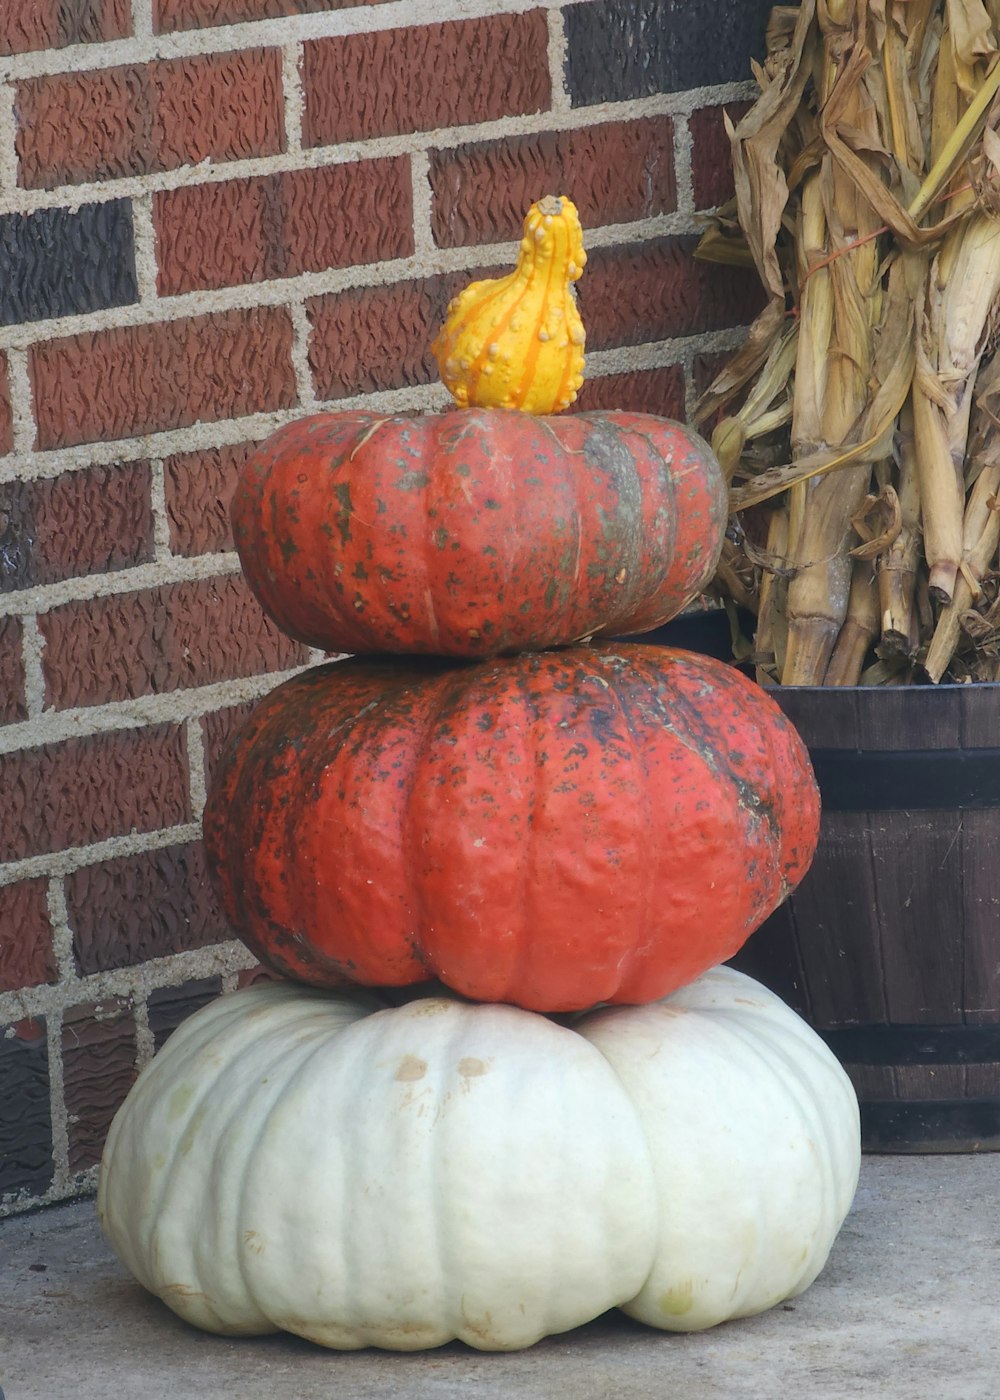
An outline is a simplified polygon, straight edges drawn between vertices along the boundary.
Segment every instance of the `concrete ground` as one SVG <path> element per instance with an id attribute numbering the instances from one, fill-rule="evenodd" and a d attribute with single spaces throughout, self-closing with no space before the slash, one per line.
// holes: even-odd
<path id="1" fill-rule="evenodd" d="M 865 1400 L 995 1400 L 1000 1393 L 1000 1155 L 970 1156 L 865 1158 L 858 1197 L 823 1275 L 802 1298 L 759 1317 L 689 1336 L 656 1333 L 615 1314 L 516 1354 L 481 1354 L 458 1344 L 418 1354 L 328 1352 L 290 1336 L 230 1340 L 195 1332 L 133 1282 L 100 1239 L 91 1200 L 0 1222 L 0 1382 L 7 1400 L 296 1400 L 384 1400 L 744 1400 Z"/>

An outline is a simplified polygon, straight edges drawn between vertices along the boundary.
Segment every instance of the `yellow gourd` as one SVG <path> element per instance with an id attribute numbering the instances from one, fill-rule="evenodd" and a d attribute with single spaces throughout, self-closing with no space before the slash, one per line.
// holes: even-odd
<path id="1" fill-rule="evenodd" d="M 514 408 L 534 415 L 561 412 L 575 400 L 583 379 L 585 335 L 572 284 L 580 277 L 586 260 L 579 217 L 575 205 L 565 197 L 546 196 L 528 209 L 516 269 L 506 277 L 473 282 L 450 303 L 446 320 L 432 347 L 442 380 L 460 407 Z"/>

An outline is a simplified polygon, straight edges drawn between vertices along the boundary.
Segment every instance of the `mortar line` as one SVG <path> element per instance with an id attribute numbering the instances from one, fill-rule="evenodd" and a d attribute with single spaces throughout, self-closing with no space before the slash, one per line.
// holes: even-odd
<path id="1" fill-rule="evenodd" d="M 56 1189 L 66 1189 L 72 1184 L 69 1163 L 69 1124 L 65 1098 L 64 1065 L 62 1048 L 63 1026 L 63 1006 L 57 1005 L 45 1012 L 48 1049 L 50 1115 L 52 1134 L 52 1151 L 54 1168 L 53 1185 Z"/>
<path id="2" fill-rule="evenodd" d="M 132 42 L 147 45 L 154 39 L 153 11 L 153 0 L 132 0 L 131 10 L 132 14 L 133 34 Z M 130 41 L 124 40 L 119 42 L 126 43 Z"/>
<path id="3" fill-rule="evenodd" d="M 46 894 L 49 917 L 53 935 L 52 943 L 60 983 L 75 981 L 78 975 L 74 956 L 73 937 L 63 874 L 49 878 Z"/>
<path id="4" fill-rule="evenodd" d="M 66 875 L 80 868 L 127 855 L 140 854 L 178 844 L 185 844 L 199 838 L 201 831 L 199 822 L 188 823 L 157 829 L 148 833 L 132 833 L 107 838 L 89 845 L 65 848 L 59 851 L 16 859 L 0 865 L 0 887 L 24 880 Z M 0 994 L 1 1005 L 6 994 Z"/>
<path id="5" fill-rule="evenodd" d="M 141 1071 L 151 1061 L 155 1053 L 155 1042 L 149 1019 L 148 999 L 140 994 L 132 1002 L 133 1023 L 135 1028 L 136 1058 L 136 1070 Z"/>
<path id="6" fill-rule="evenodd" d="M 192 813 L 196 821 L 201 821 L 207 799 L 206 756 L 200 717 L 190 717 L 185 723 L 188 771 L 189 793 Z"/>
<path id="7" fill-rule="evenodd" d="M 547 16 L 548 32 L 548 60 L 551 88 L 551 109 L 554 114 L 565 115 L 572 112 L 571 98 L 566 85 L 567 42 L 566 38 L 564 16 L 561 8 L 554 7 L 549 9 Z"/>
<path id="8" fill-rule="evenodd" d="M 135 266 L 138 303 L 152 313 L 158 306 L 157 280 L 158 276 L 155 227 L 152 207 L 153 195 L 151 190 L 132 196 L 132 216 Z"/>
<path id="9" fill-rule="evenodd" d="M 418 260 L 434 258 L 439 251 L 433 234 L 432 213 L 433 197 L 430 180 L 430 160 L 426 150 L 410 154 L 410 170 L 412 190 L 414 257 Z"/>
<path id="10" fill-rule="evenodd" d="M 29 370 L 29 356 L 27 350 L 11 346 L 7 349 L 9 394 L 13 433 L 13 450 L 15 454 L 32 454 L 35 446 L 36 433 L 34 415 L 33 394 Z"/>
<path id="11" fill-rule="evenodd" d="M 0 482 L 30 479 L 39 480 L 98 465 L 112 465 L 263 440 L 275 430 L 303 416 L 300 406 L 291 409 L 199 423 L 191 427 L 131 438 L 81 444 L 75 447 L 9 455 L 0 460 Z M 649 352 L 648 368 L 675 362 L 682 346 L 688 343 L 708 351 L 734 348 L 745 340 L 747 327 L 741 326 L 648 342 L 643 346 L 588 352 L 588 377 L 619 372 L 627 359 Z M 358 409 L 394 413 L 437 411 L 452 402 L 441 384 L 432 383 L 318 401 L 319 409 L 343 411 Z M 0 596 L 0 614 L 18 610 Z M 182 559 L 174 558 L 171 568 L 183 567 Z"/>
<path id="12" fill-rule="evenodd" d="M 291 357 L 300 412 L 308 413 L 315 410 L 318 402 L 315 390 L 312 368 L 309 356 L 311 328 L 307 311 L 304 303 L 298 302 L 288 307 L 293 331 Z"/>
<path id="13" fill-rule="evenodd" d="M 17 191 L 18 162 L 16 147 L 17 120 L 15 110 L 15 90 L 12 83 L 0 81 L 0 203 L 5 191 Z"/>
<path id="14" fill-rule="evenodd" d="M 121 968 L 109 969 L 55 984 L 0 993 L 0 1024 L 56 1015 L 77 1006 L 111 1000 L 135 1001 L 154 991 L 181 986 L 185 983 L 256 966 L 257 960 L 246 945 L 236 938 L 232 937 L 197 949 L 185 950 Z"/>
<path id="15" fill-rule="evenodd" d="M 432 249 L 431 253 L 361 265 L 334 268 L 208 290 L 197 290 L 157 299 L 153 317 L 150 305 L 139 303 L 52 320 L 18 324 L 0 330 L 0 348 L 23 351 L 33 344 L 127 327 L 145 327 L 232 311 L 255 311 L 263 307 L 290 309 L 305 298 L 402 283 L 449 271 L 466 271 L 491 263 L 513 265 L 519 240 L 514 239 L 496 243 Z M 668 213 L 620 224 L 604 225 L 584 231 L 587 251 L 645 242 L 664 236 L 696 235 L 703 225 L 688 214 Z"/>
<path id="16" fill-rule="evenodd" d="M 155 173 L 120 176 L 45 189 L 29 189 L 16 186 L 0 191 L 0 212 L 33 212 L 40 208 L 84 205 L 188 186 L 247 179 L 273 173 L 411 155 L 420 151 L 439 150 L 555 131 L 571 131 L 613 123 L 637 121 L 662 116 L 683 116 L 704 106 L 747 100 L 757 91 L 748 92 L 745 82 L 584 107 L 551 109 L 537 113 L 427 131 L 375 137 L 205 165 L 187 165 Z"/>
<path id="17" fill-rule="evenodd" d="M 692 164 L 693 138 L 687 116 L 678 116 L 674 121 L 673 149 L 677 203 L 677 212 L 679 216 L 693 219 L 695 215 L 695 202 L 693 188 L 693 168 Z"/>
<path id="18" fill-rule="evenodd" d="M 162 563 L 173 559 L 170 524 L 166 493 L 165 468 L 163 458 L 152 458 L 150 462 L 150 504 L 153 520 L 153 546 L 155 563 Z"/>
<path id="19" fill-rule="evenodd" d="M 12 613 L 23 615 L 35 612 L 43 613 L 66 604 L 84 601 L 182 582 L 188 582 L 232 575 L 240 572 L 239 558 L 234 552 L 187 557 L 174 555 L 107 574 L 94 574 L 61 580 L 52 584 L 42 584 L 0 597 L 0 616 Z"/>
<path id="20" fill-rule="evenodd" d="M 304 93 L 301 76 L 301 66 L 303 50 L 301 41 L 284 44 L 282 51 L 282 79 L 285 138 L 285 154 L 290 157 L 301 157 L 303 148 Z"/>
<path id="21" fill-rule="evenodd" d="M 27 718 L 16 726 L 28 725 L 42 717 L 45 711 L 46 687 L 43 662 L 45 643 L 36 615 L 33 610 L 21 615 L 22 634 L 21 650 Z"/>
<path id="22" fill-rule="evenodd" d="M 565 0 L 479 0 L 471 16 L 469 0 L 435 0 L 432 17 L 428 15 L 426 0 L 395 0 L 379 5 L 364 4 L 340 10 L 184 30 L 155 35 L 147 22 L 148 0 L 138 0 L 133 22 L 138 28 L 134 37 L 99 44 L 75 44 L 56 51 L 46 50 L 0 58 L 0 73 L 7 72 L 19 78 L 148 62 L 157 58 L 172 58 L 263 47 L 278 47 L 288 42 L 417 27 L 458 20 L 483 19 L 560 6 Z"/>
<path id="23" fill-rule="evenodd" d="M 290 679 L 305 667 L 295 667 L 201 686 L 150 695 L 131 700 L 109 702 L 100 706 L 83 706 L 60 711 L 48 709 L 39 719 L 17 722 L 0 729 L 0 753 L 19 753 L 42 746 L 95 735 L 168 723 L 179 723 L 258 698 L 284 679 Z M 0 864 L 0 884 L 4 867 Z"/>

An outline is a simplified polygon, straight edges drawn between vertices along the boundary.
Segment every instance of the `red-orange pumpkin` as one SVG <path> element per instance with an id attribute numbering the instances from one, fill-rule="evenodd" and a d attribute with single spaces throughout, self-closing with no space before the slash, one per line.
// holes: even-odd
<path id="1" fill-rule="evenodd" d="M 705 443 L 687 428 L 653 415 L 618 412 L 542 417 L 512 411 L 471 409 L 419 416 L 379 417 L 369 412 L 327 413 L 296 421 L 265 442 L 244 468 L 231 505 L 234 534 L 244 571 L 262 606 L 287 634 L 318 647 L 355 653 L 388 652 L 477 657 L 565 644 L 600 633 L 618 635 L 641 633 L 674 615 L 714 574 L 727 517 L 727 494 L 721 470 Z"/>
<path id="2" fill-rule="evenodd" d="M 711 658 L 649 646 L 606 644 L 464 664 L 430 660 L 349 660 L 306 671 L 266 696 L 220 762 L 205 813 L 206 844 L 228 917 L 251 949 L 280 972 L 314 985 L 415 983 L 433 976 L 467 997 L 549 1011 L 578 1009 L 599 1002 L 645 1002 L 666 994 L 732 955 L 806 872 L 818 835 L 818 798 L 806 751 L 793 728 L 762 690 Z"/>

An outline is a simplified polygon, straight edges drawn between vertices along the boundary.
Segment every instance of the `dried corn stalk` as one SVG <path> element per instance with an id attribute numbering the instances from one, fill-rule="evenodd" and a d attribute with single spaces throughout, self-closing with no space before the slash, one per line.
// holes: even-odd
<path id="1" fill-rule="evenodd" d="M 985 372 L 1000 317 L 1000 116 L 1000 0 L 806 0 L 772 10 L 766 63 L 756 71 L 761 97 L 731 133 L 736 199 L 701 243 L 700 256 L 726 261 L 752 258 L 770 298 L 744 346 L 705 393 L 697 418 L 717 420 L 712 441 L 730 479 L 735 528 L 715 590 L 757 610 L 755 657 L 760 680 L 801 686 L 995 677 L 998 525 L 990 432 L 995 438 L 998 372 Z"/>

